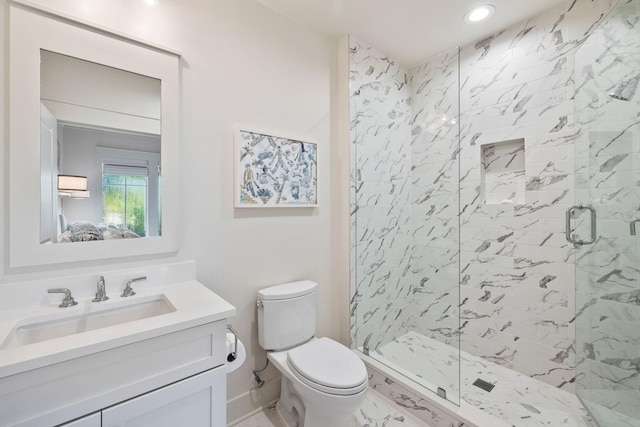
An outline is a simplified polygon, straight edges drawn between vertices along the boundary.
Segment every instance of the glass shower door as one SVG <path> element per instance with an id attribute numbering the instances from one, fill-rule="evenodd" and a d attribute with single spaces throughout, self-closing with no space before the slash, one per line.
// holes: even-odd
<path id="1" fill-rule="evenodd" d="M 459 53 L 457 48 L 412 68 L 405 68 L 375 50 L 350 38 L 352 171 L 351 186 L 352 297 L 351 304 L 353 345 L 360 351 L 415 383 L 456 404 L 460 403 L 459 273 L 460 269 L 459 218 Z"/>
<path id="2" fill-rule="evenodd" d="M 636 93 L 640 76 L 640 62 L 638 10 L 640 0 L 626 0 L 620 2 L 590 35 L 575 54 L 576 74 L 575 103 L 576 107 L 575 178 L 576 205 L 567 211 L 567 240 L 575 245 L 576 313 L 576 394 L 599 427 L 640 426 L 640 259 L 638 249 L 640 242 L 640 126 L 638 105 L 640 98 Z"/>

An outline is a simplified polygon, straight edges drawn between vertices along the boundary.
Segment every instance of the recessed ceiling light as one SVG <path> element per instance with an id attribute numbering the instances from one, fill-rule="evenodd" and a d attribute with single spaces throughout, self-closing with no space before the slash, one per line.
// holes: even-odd
<path id="1" fill-rule="evenodd" d="M 464 17 L 464 21 L 468 23 L 474 23 L 482 21 L 488 19 L 494 12 L 496 8 L 492 5 L 489 4 L 476 7 L 467 12 Z"/>

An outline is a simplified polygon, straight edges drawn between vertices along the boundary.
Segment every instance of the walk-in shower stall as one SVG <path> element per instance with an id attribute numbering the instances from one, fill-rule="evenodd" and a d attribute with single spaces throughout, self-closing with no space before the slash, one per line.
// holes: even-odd
<path id="1" fill-rule="evenodd" d="M 451 50 L 416 65 L 405 65 L 355 37 L 349 38 L 351 177 L 351 345 L 419 387 L 457 404 L 471 403 L 514 425 L 582 425 L 586 417 L 605 427 L 640 426 L 640 94 L 640 0 L 572 0 L 477 42 Z"/>

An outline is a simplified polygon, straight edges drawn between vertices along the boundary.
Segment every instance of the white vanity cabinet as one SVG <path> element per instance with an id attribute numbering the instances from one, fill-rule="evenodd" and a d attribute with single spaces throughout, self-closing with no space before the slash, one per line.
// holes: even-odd
<path id="1" fill-rule="evenodd" d="M 93 302 L 95 287 L 87 286 L 87 280 L 95 281 L 95 277 L 76 276 L 16 285 L 22 290 L 30 286 L 24 297 L 14 299 L 16 309 L 0 310 L 0 427 L 46 427 L 151 426 L 156 427 L 193 426 L 222 427 L 226 426 L 226 332 L 228 319 L 235 314 L 235 308 L 195 279 L 195 264 L 191 261 L 146 268 L 143 274 L 138 270 L 123 270 L 106 277 L 107 287 L 143 275 L 149 279 L 136 286 L 136 295 L 123 297 L 112 288 L 109 301 Z M 59 308 L 59 295 L 50 303 L 33 305 L 33 295 L 49 295 L 46 289 L 68 287 L 76 294 L 77 304 L 67 308 Z"/>
<path id="2" fill-rule="evenodd" d="M 222 427 L 226 425 L 226 378 L 225 361 L 226 321 L 222 320 L 154 337 L 27 371 L 0 379 L 0 425 L 12 425 L 24 427 L 48 427 L 61 424 L 74 427 L 119 426 L 185 426 Z"/>

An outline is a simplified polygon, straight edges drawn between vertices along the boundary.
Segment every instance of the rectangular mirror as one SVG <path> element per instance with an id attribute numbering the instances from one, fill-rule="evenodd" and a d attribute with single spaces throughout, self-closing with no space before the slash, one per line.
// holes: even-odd
<path id="1" fill-rule="evenodd" d="M 179 55 L 172 51 L 36 9 L 18 0 L 10 4 L 9 102 L 10 108 L 9 267 L 20 267 L 110 259 L 175 252 L 178 248 L 179 180 Z"/>
<path id="2" fill-rule="evenodd" d="M 41 49 L 40 75 L 41 127 L 41 244 L 161 236 L 160 208 L 161 192 L 160 154 L 161 150 L 161 80 L 59 54 Z"/>

